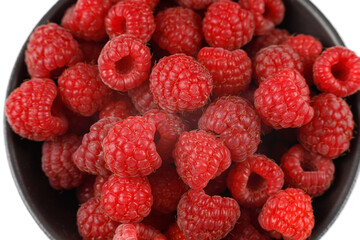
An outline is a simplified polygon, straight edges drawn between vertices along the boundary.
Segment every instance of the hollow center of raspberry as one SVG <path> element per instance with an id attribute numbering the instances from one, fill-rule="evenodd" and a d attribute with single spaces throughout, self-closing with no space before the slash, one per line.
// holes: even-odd
<path id="1" fill-rule="evenodd" d="M 310 163 L 311 162 L 304 162 L 304 161 L 300 163 L 301 167 L 305 172 L 309 172 L 316 171 L 318 170 L 315 165 Z"/>
<path id="2" fill-rule="evenodd" d="M 135 60 L 129 55 L 122 58 L 115 63 L 115 68 L 117 73 L 120 74 L 127 74 L 133 69 L 135 64 Z"/>
<path id="3" fill-rule="evenodd" d="M 339 80 L 340 81 L 346 81 L 348 73 L 348 71 L 345 65 L 340 62 L 335 64 L 331 67 L 331 72 L 335 78 Z"/>
<path id="4" fill-rule="evenodd" d="M 126 33 L 126 22 L 125 18 L 121 18 L 117 19 L 115 20 L 117 21 L 113 21 L 113 26 L 112 26 L 114 30 L 115 33 L 116 31 L 116 35 L 118 35 Z"/>
<path id="5" fill-rule="evenodd" d="M 251 191 L 257 191 L 261 190 L 266 187 L 266 180 L 261 176 L 256 173 L 252 172 L 249 177 L 248 180 L 247 184 L 247 188 Z"/>

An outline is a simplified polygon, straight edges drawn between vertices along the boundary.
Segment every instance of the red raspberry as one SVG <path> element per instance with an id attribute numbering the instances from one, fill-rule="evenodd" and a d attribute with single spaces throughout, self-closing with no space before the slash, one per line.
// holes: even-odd
<path id="1" fill-rule="evenodd" d="M 126 91 L 139 85 L 148 78 L 151 65 L 151 56 L 149 48 L 143 43 L 133 36 L 124 34 L 109 40 L 101 51 L 98 61 L 98 65 L 101 77 L 104 83 L 109 86 L 109 87 L 119 91 Z"/>
<path id="2" fill-rule="evenodd" d="M 174 224 L 173 222 L 167 230 L 166 233 L 167 240 L 186 240 L 186 237 L 184 233 L 179 227 L 176 222 Z"/>
<path id="3" fill-rule="evenodd" d="M 152 109 L 159 109 L 160 107 L 156 104 L 152 93 L 150 89 L 149 82 L 150 81 L 145 81 L 138 87 L 128 90 L 128 94 L 131 99 L 134 106 L 140 114 L 143 114 L 148 111 Z"/>
<path id="4" fill-rule="evenodd" d="M 213 96 L 216 97 L 227 95 L 237 95 L 246 89 L 250 84 L 252 75 L 251 62 L 250 58 L 247 56 L 246 52 L 241 49 L 231 51 L 221 48 L 204 47 L 200 51 L 197 58 L 199 62 L 205 66 L 210 72 L 212 76 L 214 85 L 212 93 Z"/>
<path id="5" fill-rule="evenodd" d="M 142 3 L 146 3 L 152 10 L 156 7 L 160 0 L 130 0 L 132 1 L 136 1 Z M 125 0 L 110 0 L 114 3 L 117 3 L 121 1 L 127 1 Z"/>
<path id="6" fill-rule="evenodd" d="M 75 65 L 66 69 L 60 76 L 58 82 L 59 93 L 63 101 L 69 109 L 84 116 L 91 116 L 101 108 L 105 100 L 109 97 L 112 92 L 112 90 L 103 83 L 99 75 L 98 67 L 96 65 L 92 65 L 83 63 L 79 63 Z"/>
<path id="7" fill-rule="evenodd" d="M 112 240 L 137 240 L 137 234 L 135 225 L 131 224 L 121 224 L 116 228 L 114 238 L 113 236 Z"/>
<path id="8" fill-rule="evenodd" d="M 155 29 L 155 22 L 153 14 L 151 8 L 147 4 L 140 1 L 120 1 L 110 8 L 105 19 L 105 25 L 106 31 L 110 38 L 124 34 L 132 35 L 140 40 L 145 43 L 149 41 Z"/>
<path id="9" fill-rule="evenodd" d="M 112 238 L 119 223 L 112 220 L 105 214 L 101 207 L 101 202 L 99 198 L 90 198 L 86 203 L 82 204 L 78 210 L 77 215 L 77 222 L 78 230 L 80 235 L 84 240 L 103 239 L 112 239 Z"/>
<path id="10" fill-rule="evenodd" d="M 220 239 L 224 237 L 232 230 L 240 216 L 240 210 L 239 206 L 235 200 L 231 198 L 216 196 L 211 197 L 205 194 L 203 190 L 192 190 L 192 189 L 183 195 L 178 205 L 177 214 L 177 224 L 184 233 L 187 240 L 210 239 Z"/>
<path id="11" fill-rule="evenodd" d="M 183 181 L 193 189 L 203 189 L 208 183 L 212 179 L 218 176 L 230 166 L 231 162 L 229 150 L 225 147 L 224 143 L 213 135 L 201 130 L 198 131 L 184 132 L 179 138 L 173 153 L 178 174 L 183 180 Z"/>
<path id="12" fill-rule="evenodd" d="M 166 240 L 166 237 L 158 230 L 150 226 L 145 225 L 140 223 L 134 223 L 132 224 L 122 224 L 117 227 L 113 240 L 162 240 Z"/>
<path id="13" fill-rule="evenodd" d="M 99 42 L 89 41 L 79 41 L 79 48 L 80 48 L 83 55 L 83 60 L 85 63 L 92 64 L 96 64 L 101 51 L 104 45 Z"/>
<path id="14" fill-rule="evenodd" d="M 255 27 L 255 23 L 254 18 L 252 13 L 248 11 L 241 8 L 239 4 L 228 0 L 221 0 L 210 5 L 205 14 L 203 21 L 202 29 L 206 40 L 208 44 L 212 47 L 220 47 L 224 48 L 228 50 L 234 50 L 241 47 L 247 43 L 252 39 Z"/>
<path id="15" fill-rule="evenodd" d="M 42 169 L 48 178 L 50 184 L 53 188 L 58 190 L 65 189 L 69 189 L 80 186 L 84 180 L 85 174 L 78 169 L 74 163 L 72 159 L 72 155 L 79 146 L 81 142 L 81 138 L 75 135 L 71 134 L 67 134 L 54 138 L 53 140 L 44 142 L 42 148 L 42 158 L 41 156 Z"/>
<path id="16" fill-rule="evenodd" d="M 102 142 L 108 133 L 109 129 L 117 122 L 121 120 L 120 118 L 109 117 L 109 118 L 102 119 L 92 125 L 89 132 L 83 136 L 81 146 L 77 149 L 73 155 L 73 160 L 79 169 L 83 171 L 94 175 L 98 175 L 109 176 L 111 173 L 107 168 L 104 158 L 104 155 L 102 147 Z"/>
<path id="17" fill-rule="evenodd" d="M 264 205 L 258 217 L 261 227 L 268 231 L 275 231 L 281 234 L 284 239 L 293 240 L 306 240 L 310 235 L 314 226 L 314 216 L 312 207 L 311 198 L 300 189 L 288 188 L 289 189 L 282 190 L 270 197 Z"/>
<path id="18" fill-rule="evenodd" d="M 253 38 L 251 42 L 244 47 L 244 49 L 248 54 L 248 56 L 253 60 L 255 56 L 258 51 L 263 48 L 267 47 L 271 45 L 279 45 L 283 43 L 290 35 L 288 31 L 284 29 L 278 29 L 276 28 L 268 34 L 266 35 L 258 36 Z"/>
<path id="19" fill-rule="evenodd" d="M 245 161 L 238 163 L 232 167 L 227 180 L 227 185 L 231 192 L 233 197 L 237 200 L 240 205 L 246 207 L 261 207 L 269 197 L 276 193 L 283 187 L 284 181 L 284 174 L 278 165 L 264 155 L 258 154 L 254 154 L 246 159 Z"/>
<path id="20" fill-rule="evenodd" d="M 281 168 L 283 169 L 285 176 L 285 182 L 288 187 L 299 188 L 303 189 L 304 191 L 312 197 L 316 197 L 322 195 L 330 186 L 334 177 L 335 167 L 332 160 L 318 154 L 309 152 L 303 148 L 299 143 L 289 149 L 289 151 L 282 156 L 281 161 Z"/>
<path id="21" fill-rule="evenodd" d="M 99 197 L 101 197 L 102 190 L 105 183 L 108 179 L 108 177 L 100 176 L 102 175 L 97 175 L 95 181 L 93 185 L 93 188 L 94 196 Z"/>
<path id="22" fill-rule="evenodd" d="M 259 84 L 264 81 L 269 77 L 281 70 L 287 68 L 295 70 L 302 74 L 303 70 L 303 65 L 300 58 L 299 54 L 294 50 L 290 47 L 286 45 L 274 45 L 261 49 L 256 55 L 253 64 L 254 70 L 253 74 L 254 74 L 255 81 Z"/>
<path id="23" fill-rule="evenodd" d="M 264 123 L 276 129 L 285 128 L 292 128 L 299 127 L 310 122 L 314 114 L 314 110 L 310 105 L 309 88 L 301 74 L 294 70 L 290 69 L 283 69 L 278 72 L 265 80 L 266 81 L 261 82 L 259 88 L 255 91 L 254 98 L 254 104 Z"/>
<path id="24" fill-rule="evenodd" d="M 204 106 L 194 110 L 195 111 L 180 113 L 179 116 L 180 116 L 187 127 L 188 130 L 194 130 L 198 129 L 198 122 L 200 118 L 208 106 L 209 104 L 205 105 Z"/>
<path id="25" fill-rule="evenodd" d="M 209 105 L 209 106 L 199 120 L 199 128 L 207 131 L 211 131 L 219 135 L 231 152 L 231 159 L 236 162 L 244 161 L 249 156 L 256 152 L 260 139 L 261 121 L 254 108 L 248 101 L 240 97 L 234 96 L 223 97 Z"/>
<path id="26" fill-rule="evenodd" d="M 67 29 L 77 38 L 86 40 L 91 41 L 100 41 L 104 39 L 107 35 L 105 29 L 104 19 L 108 11 L 112 4 L 110 0 L 77 0 L 76 4 L 68 8 L 63 17 L 61 21 L 61 25 Z"/>
<path id="27" fill-rule="evenodd" d="M 188 189 L 187 185 L 182 181 L 177 173 L 175 168 L 171 164 L 166 166 L 162 167 L 154 173 L 148 176 L 149 181 L 151 186 L 151 189 L 153 197 L 153 202 L 152 211 L 156 211 L 157 213 L 166 214 L 174 212 L 181 197 Z"/>
<path id="28" fill-rule="evenodd" d="M 153 94 L 155 100 L 160 106 L 160 107 L 169 112 L 182 112 L 194 110 L 206 104 L 212 89 L 212 78 L 210 72 L 201 64 L 191 57 L 184 54 L 175 54 L 161 59 L 153 68 L 150 77 L 150 88 Z"/>
<path id="29" fill-rule="evenodd" d="M 184 7 L 193 9 L 194 10 L 202 10 L 207 8 L 208 6 L 217 1 L 218 0 L 176 0 L 178 4 Z"/>
<path id="30" fill-rule="evenodd" d="M 186 128 L 180 117 L 174 114 L 166 112 L 167 111 L 154 109 L 147 112 L 142 116 L 147 120 L 155 125 L 156 129 L 156 134 L 158 134 L 159 139 L 155 139 L 156 143 L 156 149 L 163 161 L 163 164 L 172 156 L 172 152 L 178 139 L 182 132 L 186 131 Z"/>
<path id="31" fill-rule="evenodd" d="M 48 24 L 37 27 L 31 35 L 25 51 L 25 62 L 27 66 L 28 73 L 33 77 L 51 77 L 51 72 L 69 65 L 69 63 L 72 58 L 78 51 L 78 44 L 71 34 L 63 28 L 54 23 L 48 23 Z"/>
<path id="32" fill-rule="evenodd" d="M 101 197 L 101 207 L 110 218 L 116 221 L 123 223 L 128 223 L 139 222 L 150 213 L 153 202 L 153 198 L 151 192 L 151 187 L 146 177 L 121 177 L 115 174 L 112 174 L 103 186 Z"/>
<path id="33" fill-rule="evenodd" d="M 33 78 L 24 82 L 7 97 L 5 105 L 5 114 L 8 122 L 13 131 L 22 137 L 35 141 L 43 141 L 50 140 L 57 136 L 64 134 L 69 126 L 66 118 L 63 113 L 54 109 L 53 102 L 57 94 L 57 88 L 54 82 L 50 79 Z"/>
<path id="34" fill-rule="evenodd" d="M 156 29 L 153 36 L 153 39 L 159 47 L 166 50 L 171 54 L 180 53 L 184 53 L 191 56 L 195 57 L 197 54 L 201 46 L 203 38 L 201 30 L 201 18 L 199 14 L 190 9 L 181 7 L 173 7 L 159 12 L 156 16 Z"/>
<path id="35" fill-rule="evenodd" d="M 341 98 L 329 93 L 323 93 L 316 96 L 312 99 L 312 106 L 314 109 L 314 117 L 309 123 L 298 129 L 298 141 L 308 150 L 320 154 L 326 157 L 334 159 L 349 149 L 350 144 L 353 134 L 354 124 L 353 115 L 347 103 Z"/>
<path id="36" fill-rule="evenodd" d="M 339 97 L 345 97 L 355 93 L 360 89 L 360 58 L 352 51 L 344 47 L 340 46 L 336 46 L 324 50 L 321 54 L 316 60 L 313 67 L 314 77 L 314 83 L 320 91 L 325 92 L 332 93 Z"/>
<path id="37" fill-rule="evenodd" d="M 130 117 L 115 124 L 109 131 L 106 137 L 104 138 L 103 143 L 104 158 L 109 169 L 113 172 L 123 177 L 140 176 L 145 176 L 150 174 L 161 166 L 162 161 L 156 150 L 156 146 L 154 142 L 154 137 L 156 130 L 155 126 L 144 118 L 140 116 L 133 116 L 135 117 Z"/>
<path id="38" fill-rule="evenodd" d="M 99 113 L 99 117 L 100 119 L 110 117 L 115 117 L 123 119 L 125 119 L 130 116 L 133 116 L 137 114 L 137 110 L 134 107 L 131 101 L 131 100 L 127 94 L 114 94 L 113 99 L 106 103 L 101 109 Z"/>
<path id="39" fill-rule="evenodd" d="M 87 201 L 91 198 L 95 196 L 94 193 L 94 184 L 96 177 L 93 175 L 89 175 L 84 179 L 82 184 L 76 188 L 76 193 L 77 199 L 79 204 L 85 203 Z"/>

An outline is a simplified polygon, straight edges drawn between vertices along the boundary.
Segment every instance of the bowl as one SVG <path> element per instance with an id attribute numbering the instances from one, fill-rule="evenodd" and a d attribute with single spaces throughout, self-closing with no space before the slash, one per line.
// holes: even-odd
<path id="1" fill-rule="evenodd" d="M 27 208 L 39 226 L 51 240 L 80 240 L 76 224 L 76 214 L 78 207 L 75 190 L 57 191 L 51 188 L 46 177 L 41 168 L 41 147 L 42 143 L 30 141 L 22 138 L 15 134 L 5 120 L 5 140 L 8 158 L 14 180 L 21 196 Z M 350 152 L 334 161 L 336 168 L 333 185 L 324 195 L 313 200 L 315 219 L 315 225 L 310 239 L 319 239 L 330 228 L 345 204 L 350 194 L 356 179 L 359 166 L 360 152 L 359 135 L 355 135 L 351 143 Z M 285 21 L 278 27 L 285 28 L 291 33 L 311 34 L 320 40 L 324 46 L 345 45 L 331 24 L 317 8 L 309 0 L 284 0 L 286 7 Z M 27 40 L 22 48 L 14 66 L 7 89 L 7 96 L 26 79 L 29 78 L 24 61 L 24 53 L 26 48 Z M 66 9 L 76 1 L 74 0 L 63 0 L 56 3 L 44 16 L 37 25 L 45 24 L 49 21 L 59 23 Z M 352 107 L 355 122 L 359 124 L 360 95 L 358 93 L 346 99 Z"/>

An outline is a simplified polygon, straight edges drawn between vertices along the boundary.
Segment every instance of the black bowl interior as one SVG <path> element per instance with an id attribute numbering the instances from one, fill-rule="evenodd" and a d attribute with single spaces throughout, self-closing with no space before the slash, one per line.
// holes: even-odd
<path id="1" fill-rule="evenodd" d="M 78 208 L 75 191 L 56 191 L 51 188 L 46 177 L 41 170 L 41 143 L 32 142 L 21 138 L 12 131 L 4 119 L 5 131 L 5 141 L 7 145 L 8 157 L 13 176 L 23 201 L 36 221 L 50 239 L 63 240 L 77 240 L 81 239 L 77 231 L 76 222 L 76 212 Z M 349 196 L 357 175 L 360 155 L 359 136 L 356 134 L 351 144 L 351 151 L 339 159 L 335 160 L 336 170 L 334 183 L 325 195 L 313 200 L 316 224 L 310 239 L 319 239 L 333 223 Z M 324 47 L 328 47 L 336 45 L 343 45 L 342 40 L 328 21 L 309 0 L 284 0 L 286 7 L 286 18 L 280 27 L 286 28 L 291 33 L 299 33 L 310 34 L 316 37 L 323 43 Z M 26 41 L 16 61 L 7 90 L 7 95 L 29 77 L 23 60 Z M 40 21 L 38 25 L 45 24 L 50 21 L 59 23 L 66 9 L 76 1 L 72 0 L 62 0 L 55 4 Z M 359 93 L 347 98 L 348 103 L 352 106 L 355 122 L 359 124 Z"/>

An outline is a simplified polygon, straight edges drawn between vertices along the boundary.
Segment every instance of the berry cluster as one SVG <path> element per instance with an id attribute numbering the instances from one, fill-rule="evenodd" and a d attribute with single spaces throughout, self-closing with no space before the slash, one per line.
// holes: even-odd
<path id="1" fill-rule="evenodd" d="M 76 188 L 80 207 L 77 213 L 78 232 L 83 239 L 191 239 L 264 239 L 281 238 L 295 240 L 304 240 L 309 237 L 315 224 L 311 199 L 321 195 L 332 186 L 335 170 L 334 159 L 349 151 L 355 125 L 351 109 L 344 98 L 360 90 L 360 58 L 348 48 L 337 46 L 324 50 L 320 41 L 313 36 L 302 34 L 292 35 L 286 30 L 275 27 L 284 19 L 285 9 L 282 0 L 185 0 L 169 1 L 147 0 L 79 0 L 64 13 L 61 24 L 49 23 L 36 28 L 30 37 L 25 53 L 25 61 L 30 78 L 25 81 L 8 96 L 5 107 L 7 121 L 14 132 L 23 138 L 42 142 L 42 168 L 53 188 L 57 190 Z"/>

